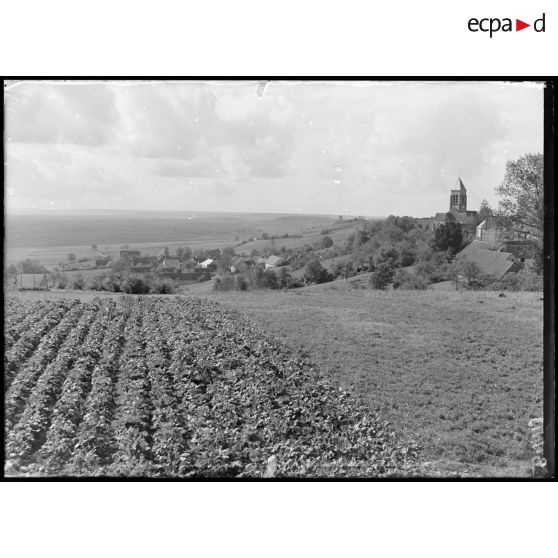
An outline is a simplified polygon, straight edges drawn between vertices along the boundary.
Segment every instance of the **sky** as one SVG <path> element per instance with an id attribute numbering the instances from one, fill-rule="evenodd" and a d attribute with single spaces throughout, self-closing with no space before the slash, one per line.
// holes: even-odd
<path id="1" fill-rule="evenodd" d="M 5 88 L 5 210 L 134 209 L 302 213 L 379 216 L 396 215 L 429 216 L 448 209 L 450 191 L 460 176 L 468 191 L 468 209 L 477 209 L 483 198 L 496 205 L 495 189 L 503 179 L 506 161 L 543 149 L 543 90 L 540 85 L 493 82 L 462 83 L 442 82 L 270 82 L 263 92 L 257 81 L 213 82 L 18 82 Z"/>

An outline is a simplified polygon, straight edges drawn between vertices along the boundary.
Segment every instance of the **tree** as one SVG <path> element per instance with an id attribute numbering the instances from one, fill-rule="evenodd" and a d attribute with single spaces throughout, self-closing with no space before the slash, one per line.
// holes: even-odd
<path id="1" fill-rule="evenodd" d="M 220 257 L 218 263 L 218 267 L 221 272 L 224 272 L 230 268 L 232 261 L 236 255 L 235 251 L 233 247 L 226 247 L 221 250 Z"/>
<path id="2" fill-rule="evenodd" d="M 176 251 L 178 258 L 183 259 L 190 259 L 192 256 L 192 249 L 186 246 L 184 247 L 179 247 Z"/>
<path id="3" fill-rule="evenodd" d="M 486 199 L 483 199 L 480 205 L 478 213 L 479 223 L 481 223 L 486 220 L 493 216 L 493 211 L 488 202 Z"/>
<path id="4" fill-rule="evenodd" d="M 275 289 L 279 288 L 278 277 L 273 269 L 266 269 L 263 273 L 263 286 L 268 288 Z"/>
<path id="5" fill-rule="evenodd" d="M 164 256 L 166 257 L 170 257 L 170 252 L 169 247 L 164 247 L 163 252 Z"/>
<path id="6" fill-rule="evenodd" d="M 503 182 L 495 191 L 500 197 L 496 213 L 496 217 L 500 226 L 513 233 L 526 233 L 538 241 L 542 246 L 544 221 L 544 163 L 542 154 L 533 154 L 529 153 L 514 161 L 507 161 Z"/>
<path id="7" fill-rule="evenodd" d="M 343 268 L 342 273 L 345 280 L 347 283 L 348 278 L 353 276 L 354 274 L 354 267 L 352 262 L 351 261 L 347 261 Z"/>
<path id="8" fill-rule="evenodd" d="M 326 250 L 330 248 L 334 244 L 332 239 L 330 238 L 332 237 L 325 235 L 321 240 L 321 248 Z"/>
<path id="9" fill-rule="evenodd" d="M 26 259 L 17 263 L 16 268 L 22 273 L 26 274 L 30 273 L 35 274 L 41 274 L 48 273 L 48 270 L 39 262 L 35 260 L 30 259 Z"/>
<path id="10" fill-rule="evenodd" d="M 495 279 L 483 273 L 477 263 L 466 259 L 458 257 L 454 261 L 448 270 L 448 274 L 451 279 L 455 281 L 456 291 L 462 283 L 467 289 L 476 289 L 483 288 Z"/>
<path id="11" fill-rule="evenodd" d="M 75 253 L 69 253 L 67 257 L 70 262 L 75 262 L 77 258 Z"/>
<path id="12" fill-rule="evenodd" d="M 322 265 L 318 259 L 314 258 L 307 263 L 305 269 L 305 275 L 309 282 L 316 283 L 324 283 L 330 281 L 330 275 L 326 269 Z"/>
<path id="13" fill-rule="evenodd" d="M 463 241 L 463 237 L 460 223 L 454 222 L 446 222 L 437 227 L 434 232 L 434 236 L 432 240 L 432 246 L 435 251 L 449 251 L 451 255 L 455 255 L 459 250 Z"/>
<path id="14" fill-rule="evenodd" d="M 282 267 L 280 268 L 279 268 L 276 275 L 277 275 L 277 279 L 279 288 L 287 288 L 289 287 L 291 283 L 291 279 L 292 279 L 288 270 L 286 267 Z"/>
<path id="15" fill-rule="evenodd" d="M 377 289 L 383 290 L 392 280 L 394 276 L 394 270 L 392 266 L 388 263 L 381 263 L 372 274 L 369 281 L 372 288 Z"/>
<path id="16" fill-rule="evenodd" d="M 98 248 L 97 244 L 92 244 L 91 247 L 93 251 L 97 251 L 98 249 Z"/>

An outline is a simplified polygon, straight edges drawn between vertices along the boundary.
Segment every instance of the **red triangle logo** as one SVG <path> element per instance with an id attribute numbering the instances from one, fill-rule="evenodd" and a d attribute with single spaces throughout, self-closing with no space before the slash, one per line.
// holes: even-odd
<path id="1" fill-rule="evenodd" d="M 530 24 L 528 24 L 522 21 L 523 20 L 516 19 L 516 31 L 519 31 L 526 28 L 530 26 Z"/>

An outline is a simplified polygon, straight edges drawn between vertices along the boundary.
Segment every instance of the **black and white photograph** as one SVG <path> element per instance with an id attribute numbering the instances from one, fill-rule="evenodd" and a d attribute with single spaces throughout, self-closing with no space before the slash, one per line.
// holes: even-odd
<path id="1" fill-rule="evenodd" d="M 544 363 L 543 336 L 545 257 L 545 82 L 535 80 L 193 79 L 25 79 L 4 81 L 4 477 L 12 479 L 262 479 L 542 479 L 549 476 L 544 435 Z"/>

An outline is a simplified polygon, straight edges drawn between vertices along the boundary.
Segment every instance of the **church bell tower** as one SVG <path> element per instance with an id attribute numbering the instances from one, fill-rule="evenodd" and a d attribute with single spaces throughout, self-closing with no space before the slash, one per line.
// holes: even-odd
<path id="1" fill-rule="evenodd" d="M 467 210 L 467 196 L 466 189 L 463 183 L 459 177 L 456 185 L 456 189 L 451 189 L 450 200 L 450 206 L 449 208 L 450 212 L 459 213 L 465 213 Z"/>

